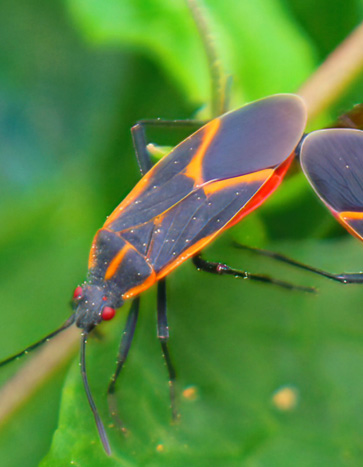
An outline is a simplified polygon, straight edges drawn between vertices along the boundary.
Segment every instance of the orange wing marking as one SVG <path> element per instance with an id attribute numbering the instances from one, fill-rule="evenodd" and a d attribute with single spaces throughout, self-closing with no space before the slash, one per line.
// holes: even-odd
<path id="1" fill-rule="evenodd" d="M 157 280 L 156 275 L 154 270 L 150 267 L 151 271 L 151 273 L 143 283 L 131 289 L 130 289 L 125 293 L 122 296 L 123 299 L 126 300 L 130 298 L 134 297 L 139 294 L 151 287 L 156 281 Z"/>
<path id="2" fill-rule="evenodd" d="M 225 225 L 218 230 L 209 235 L 201 239 L 187 249 L 178 257 L 174 261 L 170 263 L 157 274 L 156 279 L 159 280 L 168 275 L 168 274 L 182 263 L 197 253 L 214 240 L 220 233 L 236 223 L 235 219 L 240 220 L 244 215 L 245 208 L 258 194 L 274 175 L 275 169 L 266 169 L 259 172 L 245 175 L 232 179 L 228 179 L 210 183 L 210 185 L 206 184 L 203 188 L 207 196 L 212 193 L 216 192 L 216 191 L 246 182 L 247 183 L 252 182 L 261 181 L 261 187 L 246 205 Z M 247 213 L 248 213 L 255 209 L 262 201 L 255 206 L 251 206 Z M 214 189 L 214 184 L 217 187 Z"/>
<path id="3" fill-rule="evenodd" d="M 143 192 L 149 181 L 149 179 L 152 174 L 152 172 L 156 166 L 156 164 L 148 173 L 148 174 L 143 177 L 135 186 L 132 190 L 121 203 L 120 203 L 106 220 L 103 226 L 104 229 L 115 220 L 119 217 L 124 208 L 130 204 Z"/>
<path id="4" fill-rule="evenodd" d="M 362 220 L 363 218 L 363 212 L 347 211 L 339 213 L 339 217 L 344 221 L 351 220 Z"/>
<path id="5" fill-rule="evenodd" d="M 207 124 L 204 128 L 206 133 L 203 138 L 202 142 L 196 153 L 193 157 L 191 161 L 186 168 L 184 172 L 185 175 L 191 178 L 195 181 L 194 186 L 198 186 L 203 183 L 202 172 L 202 165 L 203 159 L 207 150 L 217 131 L 220 126 L 220 119 L 216 118 Z"/>
<path id="6" fill-rule="evenodd" d="M 347 211 L 339 213 L 333 211 L 333 214 L 337 219 L 348 231 L 350 233 L 357 238 L 363 241 L 363 237 L 349 224 L 349 221 L 359 220 L 363 220 L 363 213 L 361 212 L 351 211 Z"/>
<path id="7" fill-rule="evenodd" d="M 216 118 L 203 127 L 206 132 L 201 145 L 186 169 L 185 175 L 192 178 L 195 182 L 195 186 L 203 183 L 202 176 L 202 161 L 206 151 L 211 141 L 215 135 L 220 125 L 220 120 Z M 127 196 L 116 208 L 106 220 L 104 224 L 103 228 L 107 227 L 119 217 L 124 208 L 136 200 L 143 192 L 148 185 L 149 181 L 158 169 L 158 166 L 162 159 L 152 167 L 148 172 L 135 186 Z"/>
<path id="8" fill-rule="evenodd" d="M 235 225 L 246 216 L 257 208 L 275 191 L 282 181 L 284 176 L 290 165 L 294 157 L 294 153 L 292 153 L 282 164 L 275 169 L 266 169 L 272 171 L 271 175 L 266 180 L 258 191 L 236 215 L 229 223 L 227 223 L 223 230 L 225 230 Z M 256 173 L 256 174 L 264 172 L 267 170 Z"/>
<path id="9" fill-rule="evenodd" d="M 181 264 L 188 259 L 193 256 L 201 250 L 208 244 L 217 236 L 219 232 L 218 231 L 211 234 L 211 235 L 201 239 L 198 241 L 185 251 L 171 263 L 170 263 L 157 274 L 156 280 L 159 280 L 166 276 L 177 267 Z"/>
<path id="10" fill-rule="evenodd" d="M 238 177 L 235 177 L 218 181 L 210 182 L 207 183 L 202 187 L 207 197 L 208 196 L 222 190 L 226 188 L 231 188 L 242 183 L 246 183 L 263 182 L 270 178 L 274 171 L 273 169 L 267 169 Z"/>

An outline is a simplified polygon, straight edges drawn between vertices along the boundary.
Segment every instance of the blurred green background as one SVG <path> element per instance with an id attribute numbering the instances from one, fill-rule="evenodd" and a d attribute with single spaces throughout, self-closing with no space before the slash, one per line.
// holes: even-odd
<path id="1" fill-rule="evenodd" d="M 300 260 L 334 272 L 362 270 L 363 250 L 360 243 L 343 231 L 319 203 L 300 174 L 290 176 L 278 192 L 267 204 L 212 245 L 205 255 L 254 272 L 264 272 L 302 284 L 318 286 L 320 293 L 316 296 L 200 273 L 187 263 L 168 278 L 170 346 L 178 374 L 180 424 L 170 426 L 167 376 L 156 337 L 154 289 L 144 295 L 135 341 L 118 389 L 119 404 L 130 435 L 126 438 L 114 429 L 108 429 L 114 457 L 105 458 L 81 384 L 77 357 L 50 379 L 0 429 L 0 457 L 2 466 L 116 466 L 205 466 L 271 466 L 362 465 L 363 347 L 362 289 L 358 286 L 345 287 L 232 248 L 231 239 L 282 252 Z M 139 179 L 129 129 L 140 118 L 182 118 L 208 114 L 209 87 L 206 61 L 196 28 L 183 1 L 139 0 L 0 1 L 0 245 L 0 301 L 2 305 L 0 359 L 17 351 L 59 326 L 70 313 L 68 303 L 75 286 L 85 278 L 89 247 L 95 231 Z M 273 92 L 294 92 L 334 48 L 363 18 L 362 0 L 331 2 L 327 0 L 205 0 L 206 10 L 225 71 L 233 76 L 232 108 Z M 105 393 L 112 370 L 128 304 L 113 323 L 102 325 L 103 338 L 91 340 L 88 349 L 89 379 L 104 421 L 110 424 Z M 340 112 L 363 100 L 362 78 L 349 87 L 328 115 L 321 116 L 320 125 L 333 120 Z M 279 410 L 271 400 L 276 390 L 287 385 L 298 395 L 296 407 L 288 411 Z M 173 145 L 182 137 L 161 132 L 154 136 L 157 143 Z M 25 361 L 1 369 L 0 382 L 5 382 Z M 194 401 L 181 397 L 182 390 L 193 384 L 197 393 Z"/>

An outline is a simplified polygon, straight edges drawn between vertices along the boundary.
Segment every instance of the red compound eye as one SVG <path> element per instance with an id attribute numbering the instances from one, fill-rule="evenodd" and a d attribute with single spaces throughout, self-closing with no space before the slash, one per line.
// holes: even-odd
<path id="1" fill-rule="evenodd" d="M 102 311 L 101 314 L 102 319 L 105 320 L 111 320 L 115 315 L 116 311 L 114 308 L 107 306 L 105 306 Z"/>
<path id="2" fill-rule="evenodd" d="M 80 300 L 83 296 L 83 290 L 81 286 L 77 286 L 74 292 L 73 296 L 73 300 Z"/>

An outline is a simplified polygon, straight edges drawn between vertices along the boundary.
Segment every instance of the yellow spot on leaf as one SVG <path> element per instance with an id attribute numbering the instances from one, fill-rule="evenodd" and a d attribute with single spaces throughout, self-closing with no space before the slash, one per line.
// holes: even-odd
<path id="1" fill-rule="evenodd" d="M 292 410 L 297 406 L 298 400 L 298 391 L 295 387 L 291 386 L 283 386 L 274 393 L 272 397 L 272 401 L 275 407 L 281 411 L 288 411 Z"/>

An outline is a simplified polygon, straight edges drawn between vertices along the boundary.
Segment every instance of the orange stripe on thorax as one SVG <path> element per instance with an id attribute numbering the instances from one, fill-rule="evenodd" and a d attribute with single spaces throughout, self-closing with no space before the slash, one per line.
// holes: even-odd
<path id="1" fill-rule="evenodd" d="M 202 165 L 203 159 L 208 148 L 218 129 L 220 125 L 220 119 L 216 118 L 207 124 L 204 128 L 205 134 L 203 138 L 202 142 L 196 153 L 193 157 L 191 161 L 186 168 L 184 172 L 185 175 L 191 178 L 195 181 L 194 186 L 198 186 L 203 183 L 202 170 Z"/>
<path id="2" fill-rule="evenodd" d="M 105 280 L 109 280 L 115 273 L 122 262 L 125 256 L 125 255 L 130 248 L 130 244 L 125 244 L 122 248 L 117 254 L 111 261 L 106 271 L 105 276 Z"/>
<path id="3" fill-rule="evenodd" d="M 91 269 L 95 267 L 96 263 L 96 241 L 98 233 L 97 233 L 94 238 L 90 251 L 88 263 L 88 269 Z"/>
<path id="4" fill-rule="evenodd" d="M 99 229 L 96 233 L 93 239 L 90 251 L 88 262 L 88 268 L 89 270 L 95 267 L 97 262 L 97 242 L 98 236 L 102 229 Z"/>

